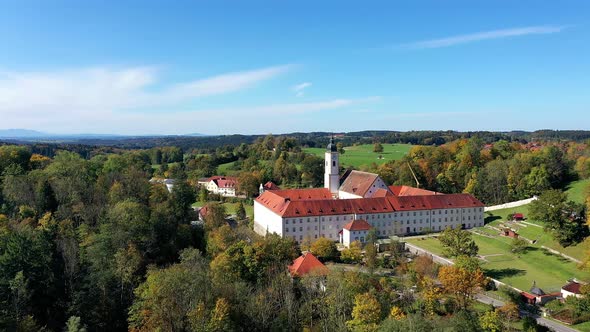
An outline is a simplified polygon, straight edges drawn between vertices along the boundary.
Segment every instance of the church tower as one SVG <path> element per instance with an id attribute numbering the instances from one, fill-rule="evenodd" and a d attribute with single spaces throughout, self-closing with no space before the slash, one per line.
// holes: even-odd
<path id="1" fill-rule="evenodd" d="M 339 156 L 336 145 L 332 136 L 325 153 L 325 168 L 324 183 L 324 187 L 330 190 L 333 195 L 338 195 L 339 185 L 340 185 L 339 166 Z"/>

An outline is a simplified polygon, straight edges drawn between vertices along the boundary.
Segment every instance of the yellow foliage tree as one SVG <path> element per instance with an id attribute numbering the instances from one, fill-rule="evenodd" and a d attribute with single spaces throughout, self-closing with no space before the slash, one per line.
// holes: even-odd
<path id="1" fill-rule="evenodd" d="M 425 311 L 430 315 L 434 315 L 436 307 L 442 295 L 440 288 L 436 286 L 433 279 L 428 277 L 425 277 L 420 279 L 421 296 L 424 302 L 425 307 Z"/>
<path id="2" fill-rule="evenodd" d="M 438 277 L 443 286 L 445 292 L 455 297 L 459 306 L 462 308 L 466 308 L 471 298 L 477 291 L 481 287 L 485 284 L 485 277 L 479 268 L 474 271 L 469 271 L 463 268 L 454 266 L 444 266 L 440 268 Z"/>
<path id="3" fill-rule="evenodd" d="M 355 296 L 355 302 L 352 313 L 352 317 L 353 319 L 347 322 L 347 326 L 354 331 L 376 331 L 381 317 L 381 306 L 377 299 L 370 293 L 363 293 Z"/>
<path id="4" fill-rule="evenodd" d="M 390 313 L 389 317 L 390 317 L 396 320 L 401 320 L 405 318 L 406 316 L 406 315 L 401 308 L 397 306 L 393 306 L 390 311 Z"/>
<path id="5" fill-rule="evenodd" d="M 342 261 L 349 263 L 357 263 L 361 261 L 362 257 L 362 252 L 361 250 L 362 246 L 360 242 L 359 241 L 355 241 L 350 244 L 349 248 L 344 249 L 341 253 L 341 257 Z"/>

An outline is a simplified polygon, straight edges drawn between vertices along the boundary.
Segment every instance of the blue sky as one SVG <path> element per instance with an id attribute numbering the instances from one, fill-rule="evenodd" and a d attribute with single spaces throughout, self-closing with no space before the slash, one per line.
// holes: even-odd
<path id="1" fill-rule="evenodd" d="M 586 1 L 528 1 L 524 0 L 456 1 L 213 1 L 21 1 L 0 1 L 0 129 L 25 128 L 57 133 L 179 134 L 280 133 L 299 131 L 352 131 L 370 129 L 401 130 L 497 130 L 590 129 L 590 3 Z"/>

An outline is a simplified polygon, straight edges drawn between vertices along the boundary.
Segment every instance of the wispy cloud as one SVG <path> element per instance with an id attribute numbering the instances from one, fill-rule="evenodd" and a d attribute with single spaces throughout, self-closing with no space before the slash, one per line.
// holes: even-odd
<path id="1" fill-rule="evenodd" d="M 463 44 L 487 40 L 541 34 L 550 34 L 560 32 L 566 28 L 566 26 L 557 26 L 545 25 L 543 26 L 535 26 L 516 28 L 505 29 L 488 31 L 442 38 L 415 42 L 402 45 L 403 48 L 410 49 L 424 49 L 448 47 Z"/>
<path id="2" fill-rule="evenodd" d="M 303 82 L 292 87 L 292 89 L 295 93 L 297 97 L 302 97 L 304 94 L 304 90 L 309 87 L 313 85 L 312 84 L 311 82 Z"/>
<path id="3" fill-rule="evenodd" d="M 198 98 L 229 93 L 253 87 L 257 84 L 280 75 L 291 69 L 293 65 L 284 65 L 245 71 L 228 73 L 196 80 L 169 85 L 159 89 L 154 89 L 154 85 L 159 82 L 156 67 L 137 67 L 121 69 L 101 68 L 88 68 L 76 70 L 56 72 L 0 72 L 0 115 L 15 113 L 43 114 L 49 112 L 70 113 L 141 108 L 166 107 Z"/>
<path id="4" fill-rule="evenodd" d="M 302 103 L 287 103 L 249 106 L 230 108 L 206 108 L 187 111 L 143 112 L 138 111 L 126 112 L 107 110 L 98 110 L 91 112 L 54 113 L 31 115 L 27 112 L 16 114 L 10 117 L 9 128 L 28 128 L 58 133 L 78 133 L 83 132 L 141 134 L 151 133 L 156 134 L 179 134 L 193 132 L 202 132 L 214 134 L 235 133 L 262 133 L 292 130 L 291 126 L 296 122 L 301 121 L 320 112 L 338 112 L 353 107 L 359 107 L 378 101 L 378 97 L 368 97 L 355 99 L 333 99 Z M 205 123 L 218 125 L 203 126 Z M 290 115 L 289 121 L 283 120 Z M 77 124 L 73 128 L 72 123 Z"/>

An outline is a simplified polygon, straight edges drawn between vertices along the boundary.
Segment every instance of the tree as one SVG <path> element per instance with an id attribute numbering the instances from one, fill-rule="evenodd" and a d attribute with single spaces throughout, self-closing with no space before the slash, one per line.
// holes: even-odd
<path id="1" fill-rule="evenodd" d="M 455 297 L 459 306 L 464 309 L 467 307 L 472 297 L 485 282 L 485 278 L 482 272 L 478 269 L 472 272 L 460 267 L 454 266 L 444 266 L 439 269 L 438 277 L 443 286 L 445 292 Z"/>
<path id="2" fill-rule="evenodd" d="M 481 316 L 479 320 L 481 326 L 484 331 L 493 332 L 498 332 L 502 331 L 502 321 L 500 316 L 496 310 L 491 310 L 486 312 Z"/>
<path id="3" fill-rule="evenodd" d="M 225 218 L 227 214 L 225 206 L 219 203 L 211 203 L 206 206 L 207 212 L 204 217 L 205 221 L 205 225 L 208 230 L 214 229 L 219 227 L 226 223 Z"/>
<path id="4" fill-rule="evenodd" d="M 444 254 L 449 257 L 457 257 L 463 255 L 467 256 L 472 257 L 477 255 L 479 249 L 472 238 L 470 233 L 462 230 L 458 228 L 454 229 L 450 228 L 446 228 L 441 234 L 438 238 L 444 248 Z"/>
<path id="5" fill-rule="evenodd" d="M 369 230 L 367 237 L 367 241 L 365 245 L 365 263 L 367 268 L 369 269 L 370 273 L 374 273 L 373 272 L 376 266 L 377 257 L 376 238 L 376 232 L 374 228 Z"/>
<path id="6" fill-rule="evenodd" d="M 216 304 L 211 314 L 211 317 L 207 325 L 207 332 L 222 332 L 231 331 L 231 323 L 229 315 L 230 307 L 229 302 L 224 298 L 219 298 L 216 300 Z"/>
<path id="7" fill-rule="evenodd" d="M 389 317 L 390 317 L 396 320 L 401 320 L 407 317 L 406 316 L 406 315 L 400 307 L 396 306 L 392 306 L 390 312 Z"/>
<path id="8" fill-rule="evenodd" d="M 246 211 L 245 209 L 242 201 L 240 201 L 236 210 L 236 215 L 237 219 L 241 221 L 246 219 Z"/>
<path id="9" fill-rule="evenodd" d="M 355 241 L 350 244 L 349 248 L 347 248 L 341 251 L 341 260 L 346 263 L 358 263 L 361 261 L 362 257 L 362 252 L 361 250 L 362 246 L 360 242 L 359 241 Z"/>
<path id="10" fill-rule="evenodd" d="M 345 150 L 343 145 L 342 142 L 338 142 L 336 145 L 338 153 L 341 155 L 345 153 Z"/>
<path id="11" fill-rule="evenodd" d="M 260 183 L 262 182 L 262 178 L 258 172 L 243 171 L 245 172 L 241 172 L 238 178 L 238 191 L 246 195 L 246 197 L 252 197 L 258 193 Z"/>
<path id="12" fill-rule="evenodd" d="M 175 216 L 182 222 L 188 222 L 190 212 L 192 204 L 196 201 L 196 197 L 195 190 L 184 180 L 176 180 L 172 189 L 172 204 Z"/>
<path id="13" fill-rule="evenodd" d="M 378 143 L 374 143 L 373 152 L 377 153 L 381 153 L 385 150 L 384 149 L 382 144 L 377 142 Z"/>
<path id="14" fill-rule="evenodd" d="M 211 303 L 213 294 L 211 287 L 202 287 L 210 283 L 207 273 L 207 262 L 196 249 L 185 249 L 181 254 L 181 262 L 162 269 L 152 268 L 148 270 L 146 280 L 135 291 L 135 300 L 129 311 L 129 329 L 137 331 L 152 331 L 156 330 L 169 331 L 183 331 L 188 329 L 190 313 L 196 308 L 199 303 Z"/>
<path id="15" fill-rule="evenodd" d="M 381 306 L 377 299 L 370 293 L 366 293 L 362 294 L 355 295 L 354 306 L 352 312 L 352 320 L 348 321 L 347 324 L 352 331 L 376 331 L 378 327 L 377 324 L 380 320 L 381 316 Z"/>
<path id="16" fill-rule="evenodd" d="M 524 254 L 527 251 L 529 243 L 525 240 L 521 238 L 514 238 L 511 243 L 511 251 L 519 256 L 520 254 Z"/>
<path id="17" fill-rule="evenodd" d="M 511 324 L 518 320 L 520 317 L 520 311 L 518 305 L 513 302 L 506 302 L 501 308 L 496 309 L 504 323 L 504 330 L 508 331 L 512 330 Z"/>
<path id="18" fill-rule="evenodd" d="M 324 237 L 319 237 L 316 241 L 312 243 L 310 251 L 319 258 L 326 260 L 335 259 L 338 253 L 335 242 Z"/>
<path id="19" fill-rule="evenodd" d="M 564 248 L 581 242 L 589 235 L 590 231 L 585 219 L 585 207 L 581 204 L 567 200 L 567 194 L 559 190 L 549 190 L 541 194 L 538 199 L 532 202 L 529 209 L 530 213 L 530 218 L 544 222 L 544 227 L 545 231 L 550 232 L 553 236 Z"/>
<path id="20" fill-rule="evenodd" d="M 65 332 L 85 332 L 87 331 L 85 326 L 81 323 L 81 318 L 77 316 L 71 316 L 68 320 L 66 324 Z"/>

